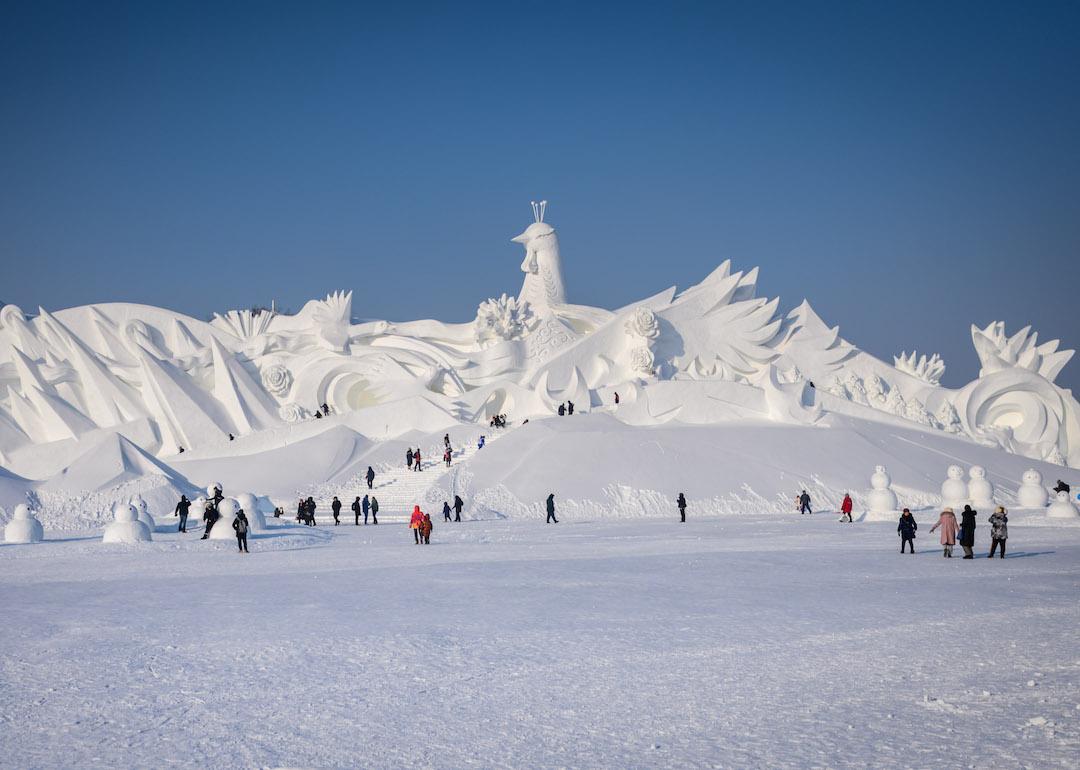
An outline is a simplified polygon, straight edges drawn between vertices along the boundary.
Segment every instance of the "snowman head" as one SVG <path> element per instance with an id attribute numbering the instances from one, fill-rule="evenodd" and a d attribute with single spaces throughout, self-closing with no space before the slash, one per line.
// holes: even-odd
<path id="1" fill-rule="evenodd" d="M 875 473 L 878 474 L 882 474 L 886 473 L 886 467 L 883 465 L 879 465 L 875 466 Z"/>
<path id="2" fill-rule="evenodd" d="M 950 465 L 947 470 L 947 477 L 950 479 L 954 479 L 959 480 L 963 478 L 963 470 L 960 466 L 956 465 Z"/>
<path id="3" fill-rule="evenodd" d="M 1042 481 L 1041 473 L 1035 469 L 1029 469 L 1023 473 L 1022 480 L 1024 484 L 1033 485 L 1040 485 Z"/>
<path id="4" fill-rule="evenodd" d="M 26 520 L 30 518 L 29 507 L 25 504 L 19 504 L 14 508 L 13 517 L 16 520 Z"/>
<path id="5" fill-rule="evenodd" d="M 1056 493 L 1056 500 L 1060 502 L 1070 502 L 1069 497 L 1069 493 L 1064 491 L 1060 491 Z"/>
<path id="6" fill-rule="evenodd" d="M 134 522 L 137 518 L 137 513 L 134 507 L 129 503 L 120 501 L 116 503 L 113 509 L 116 522 Z"/>
<path id="7" fill-rule="evenodd" d="M 969 472 L 972 479 L 980 479 L 985 478 L 986 473 L 985 469 L 981 466 L 976 465 L 971 467 Z"/>

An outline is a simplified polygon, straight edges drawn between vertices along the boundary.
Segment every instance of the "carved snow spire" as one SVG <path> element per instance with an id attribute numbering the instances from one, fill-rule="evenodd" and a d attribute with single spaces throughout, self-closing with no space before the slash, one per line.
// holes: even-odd
<path id="1" fill-rule="evenodd" d="M 534 223 L 543 223 L 546 210 L 547 200 L 543 200 L 539 202 L 531 201 L 531 204 L 534 216 Z"/>

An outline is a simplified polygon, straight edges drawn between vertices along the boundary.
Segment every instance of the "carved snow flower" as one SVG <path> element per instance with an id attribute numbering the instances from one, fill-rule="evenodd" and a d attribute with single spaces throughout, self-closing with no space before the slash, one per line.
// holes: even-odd
<path id="1" fill-rule="evenodd" d="M 632 349 L 630 352 L 630 364 L 633 371 L 652 376 L 655 372 L 655 357 L 652 351 L 646 346 L 641 346 Z"/>
<path id="2" fill-rule="evenodd" d="M 648 340 L 654 340 L 659 337 L 660 333 L 659 323 L 656 314 L 649 308 L 642 306 L 637 308 L 626 322 L 624 327 L 628 334 Z"/>
<path id="3" fill-rule="evenodd" d="M 282 364 L 277 363 L 269 365 L 261 371 L 261 379 L 264 386 L 268 392 L 278 396 L 283 396 L 287 394 L 292 384 L 292 375 L 288 368 Z"/>
<path id="4" fill-rule="evenodd" d="M 293 403 L 289 403 L 281 406 L 279 410 L 279 415 L 284 422 L 293 423 L 300 422 L 306 418 L 307 414 L 306 410 L 298 404 Z"/>

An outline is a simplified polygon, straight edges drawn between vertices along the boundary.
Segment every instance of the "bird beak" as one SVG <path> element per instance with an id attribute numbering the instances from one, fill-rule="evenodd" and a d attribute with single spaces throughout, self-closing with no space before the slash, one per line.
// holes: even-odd
<path id="1" fill-rule="evenodd" d="M 524 232 L 513 238 L 512 237 L 511 242 L 525 244 L 530 240 L 526 232 Z"/>

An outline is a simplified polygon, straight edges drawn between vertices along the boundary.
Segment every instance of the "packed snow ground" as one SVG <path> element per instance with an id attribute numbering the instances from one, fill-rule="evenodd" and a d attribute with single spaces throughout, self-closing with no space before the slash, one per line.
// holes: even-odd
<path id="1" fill-rule="evenodd" d="M 976 561 L 942 560 L 929 515 L 921 513 L 917 555 L 900 555 L 894 524 L 839 524 L 833 514 L 693 517 L 685 526 L 668 518 L 582 521 L 568 514 L 557 527 L 529 519 L 436 523 L 431 546 L 416 547 L 402 520 L 386 516 L 378 527 L 277 525 L 251 541 L 251 555 L 238 555 L 231 543 L 200 541 L 198 527 L 183 536 L 159 530 L 147 546 L 106 546 L 91 532 L 33 546 L 0 545 L 0 765 L 7 767 L 861 767 L 1074 767 L 1080 750 L 1080 527 L 1013 525 L 1007 560 L 985 559 L 989 531 L 981 516 Z"/>

